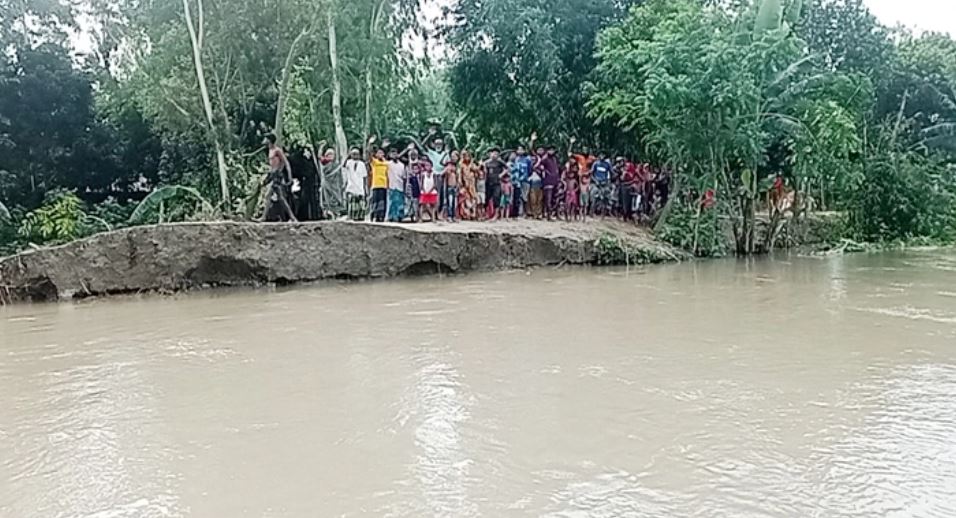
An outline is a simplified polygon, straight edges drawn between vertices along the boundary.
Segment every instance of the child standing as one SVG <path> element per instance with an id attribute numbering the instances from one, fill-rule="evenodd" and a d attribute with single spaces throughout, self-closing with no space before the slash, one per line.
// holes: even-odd
<path id="1" fill-rule="evenodd" d="M 578 184 L 579 190 L 579 208 L 583 221 L 587 221 L 587 216 L 591 213 L 592 199 L 592 191 L 590 170 L 587 168 L 579 170 L 579 180 Z"/>
<path id="2" fill-rule="evenodd" d="M 448 221 L 455 222 L 457 218 L 458 204 L 458 176 L 457 165 L 459 157 L 457 152 L 453 152 L 451 156 L 451 160 L 446 163 L 444 169 L 443 177 L 445 189 L 445 201 L 446 217 Z"/>
<path id="3" fill-rule="evenodd" d="M 420 209 L 421 187 L 421 176 L 426 168 L 431 168 L 431 164 L 424 160 L 420 159 L 417 149 L 410 148 L 408 152 L 408 157 L 407 176 L 405 186 L 405 218 L 414 223 L 419 221 L 421 214 Z"/>
<path id="4" fill-rule="evenodd" d="M 513 200 L 514 189 L 511 180 L 510 168 L 505 168 L 501 174 L 500 179 L 501 197 L 497 213 L 498 219 L 510 219 Z"/>
<path id="5" fill-rule="evenodd" d="M 567 170 L 563 180 L 564 192 L 564 213 L 566 221 L 578 220 L 580 195 L 578 181 L 578 166 L 576 162 L 571 159 L 568 164 Z"/>
<path id="6" fill-rule="evenodd" d="M 435 222 L 437 219 L 436 211 L 438 203 L 438 192 L 436 178 L 433 168 L 429 167 L 422 170 L 421 175 L 421 201 L 422 219 L 424 222 L 424 215 L 427 214 L 430 222 Z"/>

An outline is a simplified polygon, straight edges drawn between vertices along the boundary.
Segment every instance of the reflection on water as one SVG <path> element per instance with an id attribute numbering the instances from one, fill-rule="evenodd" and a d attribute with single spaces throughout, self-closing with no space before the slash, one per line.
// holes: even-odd
<path id="1" fill-rule="evenodd" d="M 795 517 L 954 517 L 956 509 L 956 256 L 938 251 L 901 254 L 715 262 L 625 270 L 551 270 L 324 286 L 278 291 L 235 292 L 0 308 L 0 516 L 128 518 L 199 516 L 304 516 Z"/>

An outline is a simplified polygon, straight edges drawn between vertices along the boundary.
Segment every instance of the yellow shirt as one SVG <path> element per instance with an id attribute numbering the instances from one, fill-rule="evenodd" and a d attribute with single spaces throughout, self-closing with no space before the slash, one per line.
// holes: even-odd
<path id="1" fill-rule="evenodd" d="M 374 158 L 371 160 L 372 180 L 371 186 L 373 189 L 380 188 L 388 188 L 388 161 L 379 160 Z"/>

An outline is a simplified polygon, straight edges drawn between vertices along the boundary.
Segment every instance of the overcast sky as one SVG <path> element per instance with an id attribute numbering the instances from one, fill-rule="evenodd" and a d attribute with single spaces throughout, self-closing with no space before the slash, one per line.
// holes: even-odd
<path id="1" fill-rule="evenodd" d="M 947 32 L 956 37 L 956 0 L 865 0 L 874 14 L 886 25 L 894 26 L 898 23 L 920 30 Z"/>
<path id="2" fill-rule="evenodd" d="M 932 31 L 947 32 L 956 38 L 956 0 L 864 0 L 871 10 L 885 25 L 892 26 L 901 24 L 918 31 Z M 75 49 L 80 52 L 87 51 L 90 45 L 89 37 L 82 32 L 73 38 Z M 426 11 L 437 11 L 436 5 L 454 0 L 426 0 Z"/>

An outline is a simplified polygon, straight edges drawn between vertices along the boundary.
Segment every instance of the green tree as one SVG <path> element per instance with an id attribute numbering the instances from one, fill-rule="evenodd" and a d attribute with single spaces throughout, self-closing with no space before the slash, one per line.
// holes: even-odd
<path id="1" fill-rule="evenodd" d="M 458 108 L 468 115 L 473 126 L 481 136 L 496 140 L 513 142 L 525 138 L 534 131 L 553 136 L 578 135 L 592 141 L 593 123 L 587 116 L 585 84 L 596 63 L 593 56 L 595 38 L 600 30 L 623 15 L 635 1 L 603 0 L 558 0 L 550 2 L 535 0 L 510 0 L 491 3 L 475 0 L 463 0 L 457 3 L 453 15 L 456 21 L 448 40 L 458 57 L 451 69 L 450 78 L 452 97 Z"/>
<path id="2" fill-rule="evenodd" d="M 666 1 L 654 0 L 633 10 L 625 21 L 604 31 L 599 40 L 597 79 L 590 104 L 595 115 L 629 128 L 639 128 L 649 146 L 665 158 L 676 172 L 677 181 L 697 194 L 713 188 L 731 219 L 739 253 L 752 253 L 758 249 L 755 239 L 756 203 L 766 186 L 760 175 L 766 163 L 773 144 L 782 141 L 796 142 L 793 159 L 808 173 L 824 157 L 845 157 L 857 143 L 857 108 L 839 95 L 826 95 L 839 84 L 834 73 L 816 68 L 804 42 L 790 33 L 790 24 L 799 18 L 800 3 L 766 0 L 755 9 L 732 10 L 719 6 L 707 6 L 693 0 Z M 824 123 L 824 112 L 835 107 L 845 112 L 838 123 Z M 827 148 L 807 143 L 837 137 L 841 140 Z"/>
<path id="3" fill-rule="evenodd" d="M 112 63 L 108 95 L 142 114 L 149 127 L 159 135 L 165 163 L 173 163 L 168 169 L 187 172 L 172 175 L 177 182 L 200 188 L 209 197 L 215 188 L 224 201 L 232 191 L 244 191 L 260 183 L 256 177 L 263 134 L 275 131 L 282 140 L 289 135 L 293 144 L 314 148 L 320 139 L 335 141 L 340 154 L 349 140 L 357 142 L 364 128 L 372 124 L 366 113 L 379 114 L 396 89 L 404 88 L 403 76 L 395 73 L 401 58 L 400 42 L 410 27 L 402 25 L 412 18 L 402 14 L 412 9 L 413 1 L 385 2 L 379 0 L 333 1 L 316 4 L 301 0 L 284 0 L 267 4 L 232 0 L 140 3 L 122 0 L 117 10 L 115 2 L 96 2 L 98 17 L 124 44 L 118 45 L 103 44 L 103 61 Z M 375 77 L 373 92 L 364 88 L 368 77 Z"/>
<path id="4" fill-rule="evenodd" d="M 864 73 L 871 78 L 878 78 L 886 71 L 895 51 L 890 30 L 884 27 L 869 10 L 863 0 L 809 0 L 796 26 L 796 32 L 807 44 L 810 52 L 820 57 L 822 65 L 832 71 Z"/>
<path id="5" fill-rule="evenodd" d="M 96 111 L 92 75 L 75 67 L 67 49 L 55 43 L 43 43 L 38 46 L 20 48 L 6 68 L 0 70 L 0 172 L 0 197 L 12 204 L 33 208 L 42 201 L 47 191 L 60 187 L 75 189 L 87 197 L 96 197 L 99 193 L 124 192 L 138 179 L 138 171 L 123 170 L 120 155 L 123 151 L 122 142 L 118 142 L 116 128 L 106 123 Z"/>

